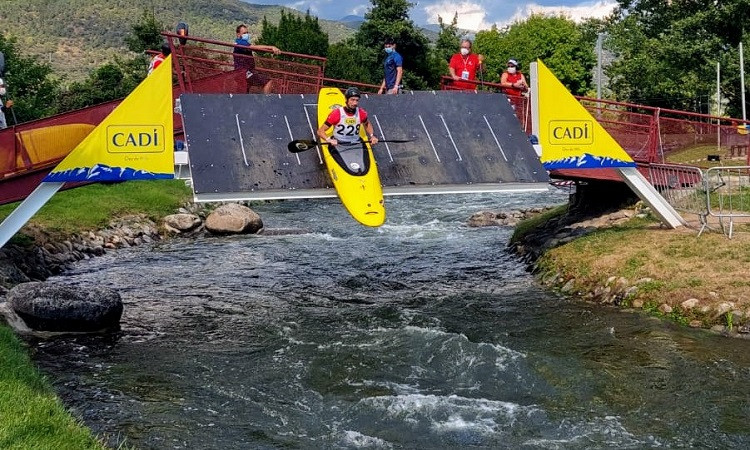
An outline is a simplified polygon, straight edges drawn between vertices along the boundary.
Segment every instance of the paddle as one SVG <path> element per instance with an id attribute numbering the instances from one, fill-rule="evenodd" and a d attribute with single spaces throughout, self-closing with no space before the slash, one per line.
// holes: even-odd
<path id="1" fill-rule="evenodd" d="M 289 152 L 296 153 L 308 150 L 317 146 L 324 145 L 328 145 L 328 142 L 321 142 L 313 140 L 296 140 L 289 142 L 288 147 Z M 402 139 L 392 139 L 390 140 L 378 140 L 378 143 L 401 143 L 412 142 L 412 140 Z M 364 141 L 357 142 L 353 144 L 367 143 L 371 142 L 366 140 Z M 344 143 L 340 143 L 340 145 L 344 145 Z"/>

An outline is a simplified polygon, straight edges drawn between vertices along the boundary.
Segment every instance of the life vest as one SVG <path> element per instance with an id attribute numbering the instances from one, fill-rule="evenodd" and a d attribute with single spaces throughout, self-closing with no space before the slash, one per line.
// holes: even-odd
<path id="1" fill-rule="evenodd" d="M 340 116 L 338 124 L 332 124 L 333 128 L 333 132 L 332 137 L 342 143 L 355 143 L 360 141 L 360 137 L 361 119 L 360 110 L 357 106 L 353 115 L 348 115 L 343 107 L 339 107 L 339 114 Z"/>
<path id="2" fill-rule="evenodd" d="M 159 53 L 152 58 L 149 65 L 148 72 L 149 75 L 164 61 L 165 57 L 162 53 Z"/>

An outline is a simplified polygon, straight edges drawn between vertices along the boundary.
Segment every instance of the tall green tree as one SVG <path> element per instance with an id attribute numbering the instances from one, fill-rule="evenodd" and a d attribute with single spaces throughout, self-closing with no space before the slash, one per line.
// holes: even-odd
<path id="1" fill-rule="evenodd" d="M 448 62 L 452 56 L 454 54 L 458 51 L 462 39 L 467 35 L 463 32 L 459 31 L 457 24 L 458 22 L 458 13 L 456 12 L 452 20 L 449 24 L 446 24 L 441 16 L 438 16 L 438 24 L 440 29 L 434 48 L 437 57 Z"/>
<path id="2" fill-rule="evenodd" d="M 264 17 L 262 23 L 262 29 L 258 44 L 273 45 L 284 51 L 289 52 L 326 57 L 328 52 L 329 40 L 327 34 L 322 31 L 317 17 L 312 17 L 308 10 L 304 17 L 289 13 L 285 13 L 282 9 L 279 25 L 273 25 Z"/>
<path id="3" fill-rule="evenodd" d="M 16 40 L 12 37 L 6 37 L 0 33 L 0 51 L 5 55 L 5 72 L 3 77 L 9 91 L 4 100 L 10 99 L 14 101 L 13 111 L 6 114 L 7 122 L 12 125 L 14 118 L 20 123 L 44 117 L 56 113 L 55 100 L 59 91 L 59 82 L 55 78 L 51 67 L 47 64 L 40 63 L 34 58 L 21 55 L 18 50 Z"/>
<path id="4" fill-rule="evenodd" d="M 743 29 L 750 18 L 750 6 L 747 0 L 698 1 L 694 0 L 668 2 L 653 0 L 620 0 L 620 7 L 615 21 L 609 28 L 608 48 L 615 54 L 617 60 L 606 70 L 611 82 L 610 87 L 620 99 L 662 107 L 709 112 L 705 100 L 714 95 L 717 63 L 722 67 L 721 95 L 730 101 L 729 115 L 739 115 L 741 109 L 738 44 L 749 44 Z"/>
<path id="5" fill-rule="evenodd" d="M 591 86 L 592 70 L 596 62 L 593 43 L 586 39 L 580 28 L 569 18 L 562 16 L 552 17 L 534 14 L 524 21 L 519 21 L 502 30 L 494 28 L 476 33 L 475 50 L 485 55 L 486 81 L 498 82 L 508 59 L 516 59 L 524 72 L 528 72 L 529 63 L 533 62 L 538 58 L 543 61 L 569 90 L 575 94 L 584 94 Z"/>
<path id="6" fill-rule="evenodd" d="M 430 63 L 428 41 L 424 34 L 418 29 L 410 18 L 408 13 L 413 4 L 406 0 L 371 0 L 372 7 L 365 16 L 365 20 L 360 27 L 354 37 L 354 42 L 358 47 L 377 49 L 377 58 L 362 59 L 361 64 L 365 66 L 371 75 L 367 81 L 378 85 L 383 79 L 382 61 L 386 58 L 383 49 L 385 37 L 393 37 L 397 44 L 397 50 L 402 56 L 404 60 L 404 83 L 408 89 L 423 89 L 429 87 L 435 87 L 440 74 L 436 73 Z"/>
<path id="7" fill-rule="evenodd" d="M 148 50 L 159 50 L 164 41 L 160 33 L 164 31 L 168 28 L 157 19 L 153 11 L 148 9 L 144 10 L 140 19 L 131 26 L 131 33 L 125 39 L 128 49 L 136 53 L 142 54 Z"/>

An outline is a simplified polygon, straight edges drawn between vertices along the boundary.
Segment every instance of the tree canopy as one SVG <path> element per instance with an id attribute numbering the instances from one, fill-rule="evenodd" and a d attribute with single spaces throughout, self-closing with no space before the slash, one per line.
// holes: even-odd
<path id="1" fill-rule="evenodd" d="M 593 68 L 596 62 L 592 43 L 586 38 L 577 24 L 564 16 L 550 17 L 536 14 L 523 21 L 519 21 L 502 30 L 495 28 L 477 33 L 475 44 L 477 52 L 484 54 L 487 74 L 486 81 L 498 82 L 508 60 L 516 59 L 524 72 L 528 71 L 529 64 L 540 58 L 574 94 L 583 94 L 590 88 Z"/>
<path id="2" fill-rule="evenodd" d="M 327 56 L 329 43 L 328 35 L 322 31 L 317 17 L 312 17 L 308 11 L 303 18 L 290 13 L 285 13 L 282 9 L 281 18 L 278 25 L 272 25 L 265 16 L 262 22 L 262 29 L 258 44 L 273 45 L 286 52 L 320 56 Z"/>

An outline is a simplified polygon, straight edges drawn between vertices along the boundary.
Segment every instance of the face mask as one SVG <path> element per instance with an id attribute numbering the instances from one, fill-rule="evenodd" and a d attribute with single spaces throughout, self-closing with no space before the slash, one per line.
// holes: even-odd
<path id="1" fill-rule="evenodd" d="M 0 88 L 0 96 L 5 95 L 7 91 L 6 92 L 6 88 Z"/>
<path id="2" fill-rule="evenodd" d="M 460 53 L 464 56 L 468 55 L 470 51 L 468 48 L 461 48 L 460 51 Z"/>
<path id="3" fill-rule="evenodd" d="M 250 37 L 249 33 L 245 33 L 241 35 L 241 39 L 246 40 L 244 41 L 250 42 Z"/>
<path id="4" fill-rule="evenodd" d="M 508 67 L 507 71 L 508 71 L 509 74 L 515 74 L 516 72 L 516 68 L 514 67 Z"/>
<path id="5" fill-rule="evenodd" d="M 393 52 L 395 50 L 391 47 L 385 47 L 385 52 L 389 54 Z"/>

